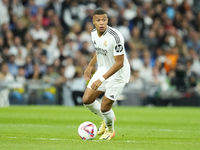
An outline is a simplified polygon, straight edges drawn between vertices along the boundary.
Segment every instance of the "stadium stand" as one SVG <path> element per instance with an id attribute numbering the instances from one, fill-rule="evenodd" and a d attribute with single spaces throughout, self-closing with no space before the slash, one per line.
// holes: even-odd
<path id="1" fill-rule="evenodd" d="M 88 63 L 94 54 L 93 44 L 90 39 L 90 33 L 93 29 L 92 20 L 92 16 L 95 9 L 99 7 L 103 8 L 107 13 L 109 17 L 109 25 L 118 29 L 124 37 L 126 50 L 132 70 L 130 82 L 126 86 L 119 101 L 118 105 L 129 105 L 138 106 L 145 105 L 168 106 L 200 106 L 199 94 L 200 92 L 200 0 L 194 0 L 109 0 L 42 0 L 0 0 L 0 79 L 2 84 L 0 84 L 0 96 L 4 98 L 1 99 L 0 106 L 9 106 L 8 100 L 10 100 L 10 104 L 54 104 L 72 106 L 82 103 L 74 100 L 78 95 L 82 95 L 86 83 L 80 74 L 80 68 L 85 69 Z M 79 81 L 83 87 L 76 86 Z"/>

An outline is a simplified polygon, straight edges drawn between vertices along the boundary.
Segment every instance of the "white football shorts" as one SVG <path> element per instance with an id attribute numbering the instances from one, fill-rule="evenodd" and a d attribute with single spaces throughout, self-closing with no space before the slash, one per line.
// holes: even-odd
<path id="1" fill-rule="evenodd" d="M 122 80 L 116 79 L 113 80 L 105 80 L 100 86 L 100 87 L 96 90 L 105 92 L 105 96 L 110 99 L 114 101 L 116 101 L 118 96 L 120 95 L 123 89 L 126 84 L 127 83 Z M 89 82 L 88 86 L 87 87 L 91 89 L 91 85 L 97 80 L 101 77 L 96 73 L 95 73 Z"/>

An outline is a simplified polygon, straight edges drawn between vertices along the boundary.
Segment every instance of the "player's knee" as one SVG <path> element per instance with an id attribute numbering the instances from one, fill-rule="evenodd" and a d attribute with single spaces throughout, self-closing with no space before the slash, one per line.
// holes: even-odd
<path id="1" fill-rule="evenodd" d="M 90 104 L 89 99 L 90 98 L 86 95 L 85 94 L 82 98 L 83 105 L 84 104 Z"/>

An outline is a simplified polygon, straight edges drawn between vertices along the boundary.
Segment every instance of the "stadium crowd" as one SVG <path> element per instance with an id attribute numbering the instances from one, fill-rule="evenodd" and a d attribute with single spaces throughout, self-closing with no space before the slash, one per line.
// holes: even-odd
<path id="1" fill-rule="evenodd" d="M 78 95 L 82 95 L 86 87 L 86 83 L 83 77 L 84 70 L 95 52 L 93 44 L 90 38 L 90 34 L 94 27 L 92 23 L 92 18 L 94 10 L 99 7 L 103 8 L 107 12 L 109 19 L 109 25 L 119 30 L 124 37 L 126 50 L 131 66 L 132 71 L 130 83 L 127 86 L 126 90 L 130 91 L 144 89 L 144 81 L 160 85 L 163 92 L 175 87 L 180 91 L 184 91 L 198 86 L 200 73 L 200 0 L 100 0 L 0 0 L 0 80 L 15 81 L 24 83 L 28 80 L 34 79 L 49 83 L 56 86 L 65 85 L 69 85 L 74 99 Z"/>

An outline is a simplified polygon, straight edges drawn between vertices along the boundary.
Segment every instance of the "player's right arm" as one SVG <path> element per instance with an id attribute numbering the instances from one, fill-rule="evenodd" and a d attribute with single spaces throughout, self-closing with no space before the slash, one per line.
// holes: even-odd
<path id="1" fill-rule="evenodd" d="M 86 81 L 90 80 L 92 76 L 92 74 L 91 73 L 93 68 L 97 61 L 97 59 L 96 52 L 94 56 L 92 59 L 86 69 L 84 73 L 84 77 Z"/>

